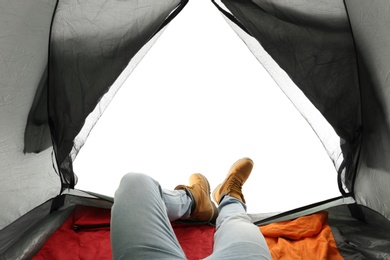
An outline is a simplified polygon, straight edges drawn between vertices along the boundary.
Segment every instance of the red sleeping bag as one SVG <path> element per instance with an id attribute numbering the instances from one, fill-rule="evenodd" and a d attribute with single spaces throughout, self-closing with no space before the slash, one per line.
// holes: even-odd
<path id="1" fill-rule="evenodd" d="M 105 209 L 81 206 L 77 206 L 74 211 L 63 224 L 46 242 L 40 250 L 32 259 L 35 260 L 44 260 L 51 259 L 60 260 L 79 259 L 81 260 L 112 259 L 110 241 L 110 230 L 109 228 L 111 209 Z M 188 259 L 200 259 L 206 257 L 212 253 L 213 245 L 213 235 L 215 231 L 215 227 L 207 225 L 186 224 L 172 223 L 176 235 Z"/>

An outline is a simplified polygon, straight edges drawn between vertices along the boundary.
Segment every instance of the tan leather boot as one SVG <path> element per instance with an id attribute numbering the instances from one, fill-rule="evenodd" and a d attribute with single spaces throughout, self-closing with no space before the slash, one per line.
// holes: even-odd
<path id="1" fill-rule="evenodd" d="M 253 168 L 254 162 L 249 158 L 242 158 L 233 164 L 229 171 L 229 172 L 223 183 L 217 186 L 213 193 L 213 197 L 215 202 L 219 204 L 222 199 L 225 195 L 229 195 L 233 197 L 238 199 L 244 203 L 246 202 L 242 193 L 242 187 L 245 182 L 249 176 Z"/>
<path id="2" fill-rule="evenodd" d="M 208 180 L 201 174 L 197 173 L 191 175 L 189 179 L 189 186 L 182 185 L 178 185 L 174 190 L 178 190 L 182 189 L 186 191 L 188 196 L 192 199 L 192 205 L 190 219 L 199 221 L 204 222 L 215 222 L 218 215 L 218 211 L 215 204 L 211 199 L 210 194 L 210 188 Z"/>

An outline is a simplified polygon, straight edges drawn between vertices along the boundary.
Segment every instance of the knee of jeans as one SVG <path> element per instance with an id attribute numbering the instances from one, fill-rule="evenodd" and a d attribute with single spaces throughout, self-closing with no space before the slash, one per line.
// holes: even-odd
<path id="1" fill-rule="evenodd" d="M 251 223 L 251 220 L 248 214 L 244 213 L 236 212 L 231 212 L 227 213 L 225 212 L 221 214 L 219 214 L 217 221 L 217 226 L 228 223 L 234 223 L 238 222 L 241 223 L 248 222 L 246 223 Z"/>
<path id="2" fill-rule="evenodd" d="M 155 183 L 154 179 L 147 175 L 142 173 L 138 173 L 130 172 L 132 173 L 127 173 L 127 174 L 123 176 L 121 181 L 120 186 L 124 186 L 128 188 L 129 188 L 132 186 L 140 187 L 154 185 Z"/>

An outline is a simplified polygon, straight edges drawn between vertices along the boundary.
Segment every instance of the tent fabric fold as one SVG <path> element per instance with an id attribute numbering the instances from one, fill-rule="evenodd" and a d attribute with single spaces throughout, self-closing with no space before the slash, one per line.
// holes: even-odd
<path id="1" fill-rule="evenodd" d="M 76 153 L 83 144 L 75 144 L 74 140 L 84 125 L 86 117 L 93 111 L 102 97 L 109 89 L 134 56 L 149 40 L 156 33 L 167 18 L 177 6 L 182 3 L 178 0 L 169 0 L 152 3 L 148 1 L 60 1 L 54 17 L 51 34 L 49 68 L 49 118 L 53 139 L 53 145 L 56 152 L 56 157 L 60 170 L 64 187 L 74 188 L 75 182 L 72 163 L 75 156 L 70 154 L 76 145 Z"/>
<path id="2" fill-rule="evenodd" d="M 325 5 L 320 1 L 269 1 L 265 0 L 251 1 L 225 0 L 223 2 L 233 14 L 261 44 L 264 48 L 290 77 L 331 124 L 339 135 L 347 141 L 352 140 L 359 121 L 359 109 L 360 95 L 358 85 L 358 75 L 354 43 L 343 3 L 338 1 L 332 1 Z M 335 104 L 340 102 L 345 104 L 341 107 Z"/>
<path id="3" fill-rule="evenodd" d="M 339 1 L 315 1 L 221 0 L 225 7 L 245 29 L 288 75 L 295 84 L 321 113 L 340 137 L 339 145 L 343 154 L 343 163 L 334 165 L 339 174 L 338 181 L 342 195 L 352 194 L 357 197 L 360 204 L 370 206 L 390 219 L 390 205 L 381 199 L 389 196 L 390 148 L 389 79 L 388 75 L 390 61 L 387 54 L 390 47 L 390 35 L 387 26 L 389 19 L 387 12 L 390 7 L 390 2 L 383 0 L 373 3 L 361 0 Z M 325 142 L 326 137 L 318 136 Z"/>
<path id="4" fill-rule="evenodd" d="M 47 67 L 43 73 L 36 92 L 33 103 L 28 116 L 27 123 L 24 135 L 24 153 L 38 153 L 52 146 L 52 142 L 50 133 L 50 129 L 48 123 L 48 111 L 47 107 L 48 103 L 47 98 L 48 98 L 47 91 Z"/>
<path id="5" fill-rule="evenodd" d="M 357 151 L 350 148 L 357 141 L 355 137 L 360 128 L 360 97 L 356 56 L 354 42 L 343 2 L 335 1 L 324 3 L 320 0 L 308 2 L 304 1 L 270 1 L 266 0 L 250 1 L 223 0 L 223 3 L 234 16 L 259 43 L 262 47 L 289 76 L 296 85 L 332 126 L 341 139 L 341 146 L 345 160 L 350 161 Z M 352 184 L 348 182 L 348 190 L 352 190 Z M 355 168 L 351 167 L 346 171 L 354 172 Z M 336 164 L 336 170 L 340 170 Z"/>

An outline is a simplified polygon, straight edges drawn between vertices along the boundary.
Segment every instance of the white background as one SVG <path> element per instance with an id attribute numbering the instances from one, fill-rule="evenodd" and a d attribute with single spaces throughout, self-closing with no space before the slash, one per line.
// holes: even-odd
<path id="1" fill-rule="evenodd" d="M 121 178 L 126 172 L 141 172 L 153 176 L 163 187 L 172 189 L 179 184 L 187 184 L 190 173 L 201 172 L 209 179 L 212 189 L 224 179 L 231 165 L 240 157 L 251 157 L 256 164 L 243 190 L 250 213 L 284 211 L 341 195 L 338 190 L 336 172 L 329 158 L 315 134 L 237 35 L 233 31 L 210 1 L 190 1 L 180 14 L 176 17 L 130 76 L 96 125 L 75 161 L 75 170 L 79 180 L 76 188 L 113 196 Z"/>

